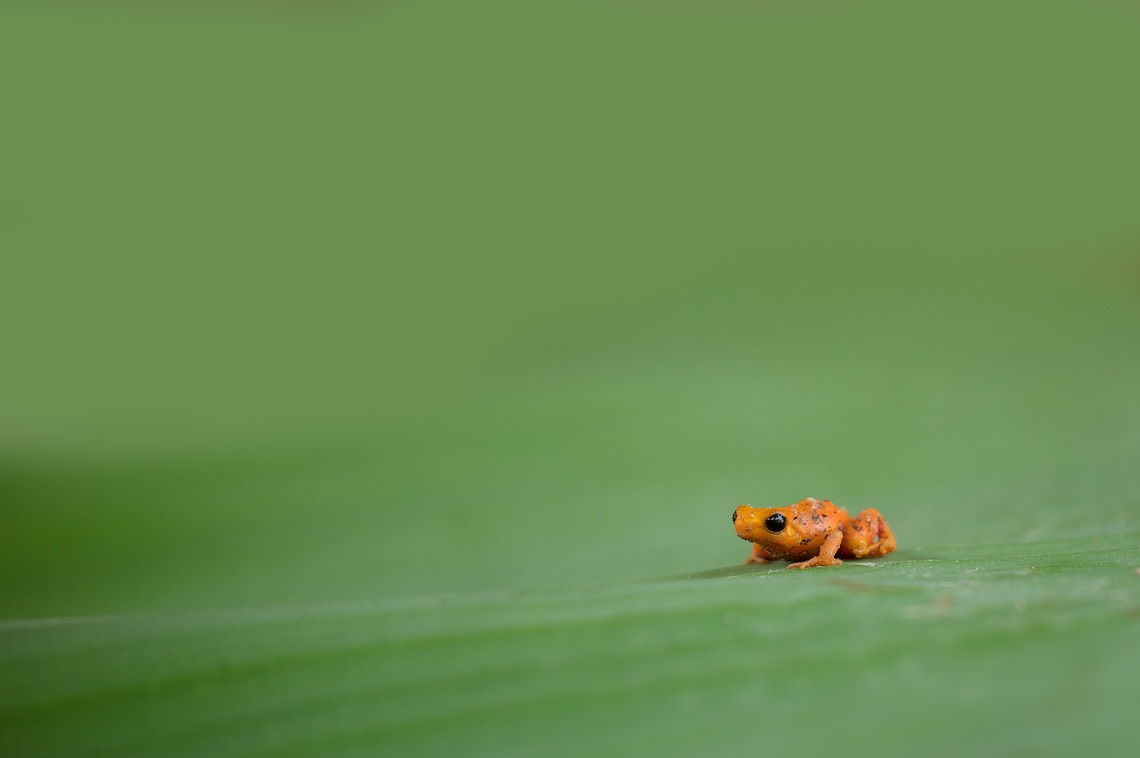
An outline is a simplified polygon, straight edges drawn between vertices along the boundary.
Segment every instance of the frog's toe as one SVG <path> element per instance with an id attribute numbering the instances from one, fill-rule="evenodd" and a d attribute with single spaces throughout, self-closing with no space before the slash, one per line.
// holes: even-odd
<path id="1" fill-rule="evenodd" d="M 828 566 L 841 565 L 843 561 L 835 558 L 828 559 L 817 556 L 808 560 L 789 564 L 788 569 L 804 569 L 809 567 L 822 566 Z"/>

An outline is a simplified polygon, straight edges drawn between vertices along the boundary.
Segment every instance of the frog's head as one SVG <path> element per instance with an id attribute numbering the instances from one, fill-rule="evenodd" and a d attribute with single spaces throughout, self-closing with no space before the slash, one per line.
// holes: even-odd
<path id="1" fill-rule="evenodd" d="M 772 508 L 756 508 L 746 505 L 741 505 L 733 512 L 733 523 L 738 536 L 742 539 L 756 543 L 770 550 L 774 548 L 779 552 L 781 548 L 799 545 L 801 536 L 794 525 L 792 507 Z"/>

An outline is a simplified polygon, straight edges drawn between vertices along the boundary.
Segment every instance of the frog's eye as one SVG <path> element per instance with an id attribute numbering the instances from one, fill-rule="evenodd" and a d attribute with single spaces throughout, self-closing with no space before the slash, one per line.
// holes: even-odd
<path id="1" fill-rule="evenodd" d="M 786 519 L 784 515 L 780 513 L 774 513 L 765 519 L 765 526 L 770 532 L 777 533 L 781 532 L 784 530 L 786 523 Z"/>

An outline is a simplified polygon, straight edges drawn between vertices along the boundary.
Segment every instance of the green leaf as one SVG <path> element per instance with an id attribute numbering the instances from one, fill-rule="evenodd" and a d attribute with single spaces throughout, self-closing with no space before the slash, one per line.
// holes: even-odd
<path id="1" fill-rule="evenodd" d="M 907 551 L 883 560 L 845 563 L 840 569 L 791 572 L 779 567 L 736 568 L 665 580 L 581 590 L 448 596 L 251 610 L 13 621 L 2 625 L 6 752 L 146 754 L 155 751 L 208 754 L 381 752 L 482 755 L 652 749 L 665 754 L 746 751 L 758 741 L 775 751 L 795 751 L 831 737 L 848 751 L 898 751 L 902 745 L 926 745 L 944 754 L 983 744 L 996 752 L 1060 753 L 1113 748 L 1131 711 L 1140 664 L 1131 651 L 1140 607 L 1139 551 L 1134 532 L 1118 539 L 970 550 Z"/>

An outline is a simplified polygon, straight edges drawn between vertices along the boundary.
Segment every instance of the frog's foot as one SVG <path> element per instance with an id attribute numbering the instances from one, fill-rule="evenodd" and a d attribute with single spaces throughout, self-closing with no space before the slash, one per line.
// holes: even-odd
<path id="1" fill-rule="evenodd" d="M 821 566 L 830 566 L 841 565 L 843 561 L 833 557 L 826 557 L 818 555 L 805 561 L 789 564 L 787 569 L 804 569 L 810 567 Z"/>
<path id="2" fill-rule="evenodd" d="M 743 565 L 760 564 L 768 563 L 773 560 L 774 556 L 758 544 L 754 544 L 752 553 Z"/>

